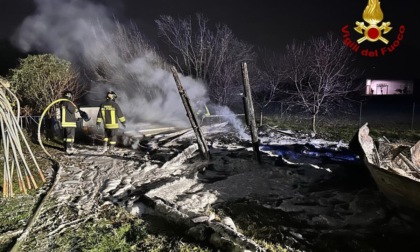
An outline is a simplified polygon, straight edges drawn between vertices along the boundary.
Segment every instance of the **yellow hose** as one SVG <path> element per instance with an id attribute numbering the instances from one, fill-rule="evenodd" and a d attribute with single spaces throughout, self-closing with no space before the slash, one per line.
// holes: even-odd
<path id="1" fill-rule="evenodd" d="M 43 118 L 48 110 L 55 104 L 59 102 L 65 101 L 69 101 L 70 102 L 77 108 L 77 106 L 70 100 L 63 98 L 59 99 L 58 99 L 49 104 L 46 109 L 45 109 L 41 115 L 40 120 L 39 118 L 38 129 L 38 141 L 40 144 L 45 153 L 50 157 L 53 157 L 47 151 L 44 147 L 42 142 L 41 137 L 40 131 Z"/>

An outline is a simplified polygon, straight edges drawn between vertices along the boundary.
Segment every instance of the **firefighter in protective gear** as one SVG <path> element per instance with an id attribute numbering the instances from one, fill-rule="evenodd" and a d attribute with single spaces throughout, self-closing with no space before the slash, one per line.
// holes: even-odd
<path id="1" fill-rule="evenodd" d="M 71 154 L 75 152 L 73 145 L 75 140 L 76 122 L 76 118 L 75 114 L 77 111 L 77 107 L 71 102 L 73 99 L 73 95 L 71 91 L 64 91 L 64 98 L 70 100 L 70 101 L 62 101 L 60 105 L 61 125 L 63 130 L 64 142 L 64 150 L 67 154 Z"/>
<path id="2" fill-rule="evenodd" d="M 103 140 L 104 144 L 103 149 L 104 152 L 107 151 L 107 147 L 109 143 L 109 150 L 112 151 L 117 142 L 117 134 L 119 127 L 118 120 L 122 124 L 125 129 L 126 120 L 123 113 L 119 106 L 115 101 L 117 96 L 113 91 L 109 91 L 106 95 L 106 101 L 100 105 L 99 112 L 98 110 L 97 121 L 96 123 L 98 130 L 102 122 L 104 127 L 105 133 Z"/>

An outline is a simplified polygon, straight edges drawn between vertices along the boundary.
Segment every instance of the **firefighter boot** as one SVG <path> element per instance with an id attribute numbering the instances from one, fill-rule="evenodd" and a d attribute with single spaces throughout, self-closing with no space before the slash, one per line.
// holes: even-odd
<path id="1" fill-rule="evenodd" d="M 109 148 L 109 150 L 107 150 L 111 153 L 115 152 L 114 151 L 114 145 L 110 145 Z"/>
<path id="2" fill-rule="evenodd" d="M 66 143 L 66 149 L 65 147 L 66 151 L 66 154 L 73 154 L 75 150 L 73 146 L 73 143 Z"/>
<path id="3" fill-rule="evenodd" d="M 104 142 L 103 147 L 104 148 L 100 151 L 103 153 L 105 153 L 107 150 L 107 142 Z"/>
<path id="4" fill-rule="evenodd" d="M 70 151 L 71 153 L 75 153 L 76 149 L 74 148 L 74 144 L 72 143 L 70 143 Z"/>

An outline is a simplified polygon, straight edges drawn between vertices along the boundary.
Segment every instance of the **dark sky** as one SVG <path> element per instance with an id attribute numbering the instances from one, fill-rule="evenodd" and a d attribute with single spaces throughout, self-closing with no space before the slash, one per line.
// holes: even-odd
<path id="1" fill-rule="evenodd" d="M 362 14 L 369 0 L 347 0 L 343 1 L 331 0 L 302 0 L 286 1 L 262 0 L 258 1 L 216 0 L 209 1 L 191 0 L 176 1 L 160 0 L 145 1 L 133 0 L 121 0 L 117 1 L 105 0 L 96 0 L 95 2 L 104 4 L 117 19 L 123 22 L 134 21 L 142 32 L 152 39 L 157 39 L 157 31 L 155 21 L 160 15 L 169 15 L 182 18 L 201 12 L 212 22 L 226 24 L 238 38 L 257 46 L 279 51 L 283 51 L 286 44 L 291 43 L 293 39 L 306 40 L 312 37 L 323 36 L 330 31 L 342 36 L 341 27 L 348 25 L 353 41 L 358 39 L 361 35 L 356 33 L 353 28 L 356 21 L 363 21 Z M 419 78 L 419 67 L 415 63 L 420 57 L 419 49 L 420 45 L 419 27 L 420 23 L 417 5 L 414 0 L 398 1 L 382 0 L 380 5 L 384 16 L 383 22 L 390 21 L 393 28 L 388 34 L 382 34 L 392 43 L 397 39 L 399 27 L 404 26 L 405 30 L 402 39 L 393 52 L 382 56 L 374 57 L 362 56 L 360 51 L 356 52 L 362 66 L 381 73 L 385 77 L 406 78 Z M 35 8 L 34 0 L 22 0 L 16 1 L 0 0 L 0 39 L 8 38 L 27 16 L 31 15 Z M 371 42 L 367 41 L 360 44 L 360 50 L 367 48 L 372 51 L 385 46 L 381 41 Z"/>

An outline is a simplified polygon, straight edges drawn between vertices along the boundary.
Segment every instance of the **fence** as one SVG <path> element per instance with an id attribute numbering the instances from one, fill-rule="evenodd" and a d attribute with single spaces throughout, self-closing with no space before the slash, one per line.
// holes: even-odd
<path id="1" fill-rule="evenodd" d="M 353 103 L 353 111 L 350 113 L 344 113 L 338 108 L 333 108 L 335 114 L 328 116 L 319 116 L 320 123 L 341 124 L 350 124 L 356 127 L 360 126 L 367 122 L 370 126 L 375 127 L 406 130 L 420 130 L 420 101 L 416 101 L 412 96 L 406 95 L 398 95 L 394 96 L 367 96 L 362 101 Z M 284 104 L 278 102 L 272 104 L 269 108 L 265 109 L 262 113 L 264 117 L 275 117 L 280 120 L 291 122 L 296 122 L 310 125 L 311 121 L 311 116 L 305 112 L 292 111 Z M 258 115 L 257 118 L 263 118 Z M 258 109 L 257 113 L 261 113 Z"/>
<path id="2" fill-rule="evenodd" d="M 387 97 L 371 97 L 359 103 L 359 124 L 363 124 L 367 122 L 372 126 L 377 127 L 397 128 L 403 130 L 420 130 L 420 106 L 415 107 L 416 106 L 416 101 L 409 96 L 391 96 Z M 418 102 L 418 106 L 420 102 Z"/>

